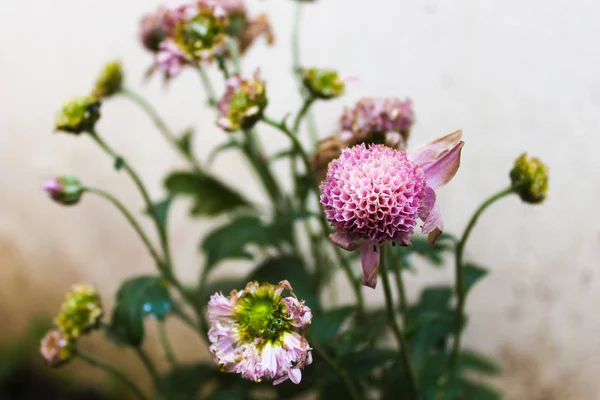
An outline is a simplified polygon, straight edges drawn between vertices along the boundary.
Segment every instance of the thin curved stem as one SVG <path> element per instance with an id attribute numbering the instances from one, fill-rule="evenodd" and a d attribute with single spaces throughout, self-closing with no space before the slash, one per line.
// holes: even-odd
<path id="1" fill-rule="evenodd" d="M 161 133 L 170 144 L 193 166 L 195 170 L 200 171 L 201 167 L 197 159 L 195 159 L 191 153 L 184 151 L 180 144 L 180 141 L 174 133 L 169 128 L 164 121 L 158 114 L 156 110 L 147 100 L 137 93 L 129 89 L 124 88 L 121 93 L 139 106 L 150 118 Z"/>
<path id="2" fill-rule="evenodd" d="M 292 39 L 292 57 L 293 71 L 297 76 L 299 81 L 301 81 L 301 76 L 300 53 L 300 25 L 302 17 L 302 11 L 303 5 L 301 1 L 297 1 L 296 9 L 294 15 Z"/>
<path id="3" fill-rule="evenodd" d="M 106 362 L 100 360 L 90 354 L 81 351 L 77 351 L 76 355 L 81 359 L 86 362 L 95 367 L 97 367 L 111 374 L 124 383 L 135 394 L 138 399 L 143 400 L 149 400 L 149 397 L 146 396 L 139 387 L 122 372 Z"/>
<path id="4" fill-rule="evenodd" d="M 465 294 L 463 272 L 462 273 L 464 250 L 468 239 L 476 223 L 483 212 L 491 205 L 502 198 L 514 193 L 514 189 L 510 187 L 500 191 L 493 195 L 483 202 L 473 215 L 467 225 L 463 234 L 455 247 L 455 288 L 457 299 L 457 304 L 455 313 L 454 336 L 454 340 L 448 363 L 448 368 L 451 372 L 454 370 L 460 349 L 461 339 L 464 321 Z"/>
<path id="5" fill-rule="evenodd" d="M 293 126 L 292 133 L 297 136 L 299 132 L 300 125 L 305 115 L 309 112 L 310 108 L 316 99 L 312 96 L 308 96 L 305 100 L 300 110 L 297 115 Z"/>
<path id="6" fill-rule="evenodd" d="M 351 399 L 356 400 L 360 400 L 361 398 L 358 392 L 352 383 L 352 382 L 344 370 L 338 366 L 335 362 L 327 353 L 318 343 L 319 342 L 313 340 L 311 343 L 312 348 L 334 372 L 341 380 L 346 388 Z"/>
<path id="7" fill-rule="evenodd" d="M 418 387 L 410 358 L 410 347 L 403 335 L 395 317 L 395 311 L 386 262 L 387 262 L 386 253 L 387 249 L 385 244 L 381 246 L 380 263 L 379 267 L 381 274 L 385 297 L 387 317 L 387 321 L 397 340 L 400 348 L 401 362 L 403 363 L 412 394 L 411 399 L 419 399 L 419 394 Z"/>
<path id="8" fill-rule="evenodd" d="M 319 209 L 321 206 L 319 200 L 319 195 L 320 189 L 313 172 L 312 169 L 309 158 L 298 138 L 290 131 L 284 123 L 280 123 L 263 115 L 263 121 L 268 124 L 278 129 L 286 135 L 291 141 L 297 152 L 302 160 L 305 167 L 306 171 L 310 178 L 312 188 L 316 196 Z M 357 298 L 357 302 L 362 313 L 364 309 L 364 300 L 359 282 L 356 281 L 350 265 L 346 259 L 342 254 L 340 249 L 334 245 L 334 250 L 338 259 L 344 270 L 349 280 Z M 329 231 L 329 226 L 324 213 L 318 213 L 319 218 L 318 219 L 324 235 L 327 236 Z"/>
<path id="9" fill-rule="evenodd" d="M 209 105 L 214 107 L 218 103 L 215 91 L 205 70 L 200 64 L 196 64 L 196 68 L 198 71 L 203 85 L 207 95 Z"/>
<path id="10" fill-rule="evenodd" d="M 403 326 L 405 329 L 410 323 L 409 319 L 408 304 L 405 286 L 402 274 L 402 267 L 396 264 L 394 270 L 395 278 L 399 296 L 400 310 L 402 318 Z M 392 254 L 392 259 L 395 264 L 397 263 L 397 257 Z"/>
<path id="11" fill-rule="evenodd" d="M 93 193 L 111 202 L 124 216 L 135 230 L 157 264 L 163 266 L 163 261 L 158 253 L 154 248 L 150 240 L 138 222 L 128 209 L 116 198 L 106 191 L 92 187 L 85 187 L 85 191 L 88 192 Z"/>
<path id="12" fill-rule="evenodd" d="M 142 348 L 138 347 L 133 347 L 138 357 L 142 362 L 144 366 L 151 378 L 153 382 L 155 387 L 158 389 L 160 378 L 158 373 L 154 365 L 148 356 Z"/>
<path id="13" fill-rule="evenodd" d="M 159 339 L 163 347 L 165 355 L 165 359 L 169 362 L 169 364 L 173 367 L 177 365 L 177 363 L 174 350 L 171 343 L 169 339 L 165 321 L 158 321 L 158 327 Z"/>

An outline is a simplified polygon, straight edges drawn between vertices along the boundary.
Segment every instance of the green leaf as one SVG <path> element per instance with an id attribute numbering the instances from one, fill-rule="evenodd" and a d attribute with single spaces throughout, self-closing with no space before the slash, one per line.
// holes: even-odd
<path id="1" fill-rule="evenodd" d="M 148 315 L 163 321 L 172 307 L 169 291 L 165 283 L 160 277 L 154 276 L 141 276 L 127 280 L 123 283 L 117 293 L 115 306 L 113 310 L 111 322 L 107 333 L 110 338 L 120 343 L 129 344 L 133 346 L 140 346 L 144 337 L 144 318 Z"/>
<path id="2" fill-rule="evenodd" d="M 466 350 L 460 353 L 457 360 L 457 369 L 464 372 L 471 371 L 490 376 L 496 376 L 500 374 L 501 370 L 499 366 L 492 360 L 480 354 Z"/>
<path id="3" fill-rule="evenodd" d="M 502 397 L 496 390 L 487 385 L 483 383 L 477 382 L 473 382 L 467 379 L 460 379 L 458 383 L 461 390 L 461 394 L 460 399 L 466 399 L 489 400 L 500 400 Z"/>
<path id="4" fill-rule="evenodd" d="M 327 343 L 335 337 L 339 330 L 341 325 L 356 311 L 354 307 L 344 307 L 338 309 L 329 311 L 319 315 L 316 315 L 310 328 L 309 327 L 309 332 L 311 339 L 323 344 Z"/>
<path id="5" fill-rule="evenodd" d="M 310 191 L 311 184 L 311 177 L 307 175 L 299 175 L 296 177 L 295 196 L 298 201 L 300 205 L 305 205 Z M 306 207 L 301 207 L 304 208 Z"/>
<path id="6" fill-rule="evenodd" d="M 348 355 L 340 359 L 340 364 L 344 366 L 350 378 L 356 381 L 364 379 L 372 374 L 374 369 L 381 367 L 398 357 L 398 354 L 396 350 L 388 349 L 364 349 Z"/>
<path id="7" fill-rule="evenodd" d="M 217 155 L 226 150 L 234 148 L 241 148 L 241 144 L 236 140 L 232 139 L 227 142 L 218 146 L 212 150 L 208 157 L 207 162 L 207 166 L 212 166 L 217 156 Z"/>
<path id="8" fill-rule="evenodd" d="M 192 141 L 194 132 L 192 128 L 188 128 L 183 132 L 181 136 L 177 141 L 176 143 L 180 150 L 185 154 L 189 156 L 192 156 Z"/>
<path id="9" fill-rule="evenodd" d="M 359 314 L 355 315 L 353 319 L 352 328 L 342 333 L 337 339 L 334 345 L 336 356 L 341 357 L 350 354 L 360 348 L 374 344 L 380 338 L 385 334 L 386 320 L 387 322 L 386 311 L 381 309 L 368 312 L 363 316 Z"/>
<path id="10" fill-rule="evenodd" d="M 125 163 L 122 157 L 118 156 L 116 156 L 114 160 L 114 166 L 115 170 L 119 171 L 120 170 L 125 166 Z"/>
<path id="11" fill-rule="evenodd" d="M 168 191 L 173 195 L 193 196 L 194 200 L 194 204 L 191 210 L 191 216 L 214 216 L 225 212 L 229 212 L 240 207 L 249 207 L 250 203 L 245 197 L 216 178 L 204 173 L 182 172 L 174 172 L 167 177 L 165 181 L 165 185 Z"/>
<path id="12" fill-rule="evenodd" d="M 464 264 L 462 269 L 464 286 L 465 295 L 469 293 L 472 288 L 477 282 L 488 274 L 487 269 L 477 265 L 470 263 Z"/>
<path id="13" fill-rule="evenodd" d="M 275 285 L 284 279 L 289 281 L 296 295 L 300 300 L 304 300 L 308 306 L 312 308 L 315 313 L 318 309 L 319 305 L 313 281 L 313 278 L 306 268 L 301 260 L 292 256 L 283 256 L 275 258 L 270 258 L 254 269 L 246 280 L 250 281 L 267 282 Z"/>
<path id="14" fill-rule="evenodd" d="M 167 196 L 165 199 L 154 203 L 152 211 L 147 209 L 145 213 L 151 215 L 153 211 L 162 227 L 166 227 L 168 215 L 168 212 L 172 203 L 173 198 L 171 196 Z"/>
<path id="15" fill-rule="evenodd" d="M 248 251 L 247 246 L 253 244 L 260 246 L 268 246 L 273 244 L 265 227 L 258 217 L 245 215 L 232 220 L 222 226 L 217 228 L 208 234 L 201 243 L 201 250 L 206 254 L 206 262 L 205 266 L 207 273 L 225 259 L 244 259 L 253 260 L 252 254 Z"/>
<path id="16" fill-rule="evenodd" d="M 443 233 L 437 240 L 434 246 L 430 246 L 426 237 L 420 236 L 415 236 L 411 239 L 412 245 L 407 247 L 401 246 L 393 246 L 394 250 L 396 253 L 405 264 L 409 264 L 409 258 L 413 255 L 418 255 L 424 258 L 434 266 L 442 266 L 444 261 L 443 256 L 445 252 L 450 252 L 453 248 L 453 239 L 449 234 Z"/>
<path id="17" fill-rule="evenodd" d="M 171 370 L 168 374 L 164 375 L 160 380 L 159 385 L 164 393 L 168 394 L 169 400 L 187 400 L 194 399 L 201 388 L 211 380 L 219 373 L 215 366 L 204 364 L 191 364 L 189 365 L 180 365 Z"/>

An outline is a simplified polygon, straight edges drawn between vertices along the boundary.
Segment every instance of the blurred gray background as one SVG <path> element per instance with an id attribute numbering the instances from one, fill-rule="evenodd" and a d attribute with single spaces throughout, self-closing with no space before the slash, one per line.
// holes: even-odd
<path id="1" fill-rule="evenodd" d="M 496 205 L 482 218 L 467 249 L 467 256 L 490 268 L 490 276 L 475 288 L 467 308 L 471 316 L 464 344 L 501 360 L 506 374 L 498 380 L 510 399 L 600 399 L 599 367 L 600 349 L 600 313 L 596 312 L 600 296 L 600 218 L 596 211 L 599 173 L 600 69 L 598 2 L 582 0 L 474 1 L 319 0 L 303 7 L 301 58 L 306 66 L 333 67 L 356 79 L 342 99 L 317 105 L 315 114 L 322 136 L 333 133 L 342 110 L 364 96 L 410 96 L 414 102 L 417 116 L 411 146 L 463 128 L 465 144 L 461 169 L 453 182 L 438 193 L 447 231 L 460 233 L 475 207 L 489 194 L 509 184 L 507 175 L 515 157 L 525 150 L 550 165 L 550 194 L 544 206 L 527 206 L 514 197 Z M 124 63 L 128 85 L 149 98 L 175 130 L 197 127 L 195 147 L 200 159 L 228 137 L 214 126 L 214 113 L 206 107 L 204 93 L 197 75 L 188 70 L 164 88 L 158 76 L 146 85 L 142 78 L 152 59 L 136 41 L 139 18 L 160 3 L 146 0 L 0 0 L 0 166 L 0 342 L 20 336 L 33 316 L 55 314 L 64 292 L 76 281 L 87 280 L 98 286 L 109 307 L 121 279 L 152 271 L 152 261 L 123 218 L 104 201 L 90 196 L 78 206 L 68 209 L 53 205 L 39 189 L 44 179 L 55 174 L 75 173 L 85 182 L 118 193 L 132 209 L 140 209 L 143 203 L 124 175 L 114 172 L 108 159 L 86 138 L 52 133 L 55 113 L 65 99 L 88 92 L 102 64 L 116 58 Z M 106 102 L 98 131 L 140 171 L 156 199 L 163 193 L 161 180 L 166 170 L 184 166 L 141 111 L 124 98 Z M 243 61 L 247 73 L 260 66 L 267 80 L 270 98 L 269 115 L 280 116 L 298 109 L 300 101 L 291 72 L 291 32 L 295 3 L 289 0 L 247 0 L 251 13 L 268 12 L 277 36 L 276 47 L 255 44 Z M 179 202 L 169 223 L 177 268 L 184 279 L 194 281 L 201 262 L 196 250 L 199 237 L 218 221 L 186 221 L 187 205 Z M 214 171 L 256 200 L 266 202 L 239 155 L 232 151 L 218 157 Z M 175 320 L 170 329 L 183 359 L 207 357 L 206 348 Z M 137 365 L 130 352 L 105 344 L 99 336 L 85 340 L 84 346 L 133 370 Z M 424 265 L 409 281 L 409 293 L 414 299 L 424 283 L 450 281 L 452 269 L 436 270 Z M 280 133 L 265 127 L 260 136 L 272 152 L 288 144 Z M 223 266 L 222 273 L 241 272 L 248 268 L 244 263 Z M 162 352 L 151 337 L 146 346 L 158 358 Z M 380 290 L 369 292 L 372 305 L 382 300 Z M 209 71 L 220 92 L 222 85 L 218 71 Z M 340 302 L 348 290 L 340 278 Z M 283 162 L 279 171 L 282 178 L 289 176 Z"/>

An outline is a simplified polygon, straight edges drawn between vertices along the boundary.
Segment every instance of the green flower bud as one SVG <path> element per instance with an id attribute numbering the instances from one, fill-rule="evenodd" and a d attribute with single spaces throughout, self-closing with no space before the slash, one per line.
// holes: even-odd
<path id="1" fill-rule="evenodd" d="M 91 285 L 81 283 L 73 286 L 72 291 L 67 293 L 59 314 L 54 322 L 68 340 L 73 340 L 90 331 L 98 328 L 103 314 L 103 310 L 100 297 L 97 291 Z"/>
<path id="2" fill-rule="evenodd" d="M 123 71 L 120 62 L 117 61 L 106 64 L 97 79 L 93 93 L 94 96 L 101 99 L 112 96 L 122 91 L 123 79 Z"/>
<path id="3" fill-rule="evenodd" d="M 44 359 L 48 366 L 55 368 L 60 366 L 70 361 L 74 353 L 75 347 L 75 343 L 65 337 L 63 333 L 59 330 L 50 330 L 41 341 L 40 353 Z"/>
<path id="4" fill-rule="evenodd" d="M 175 43 L 189 56 L 195 60 L 200 61 L 211 59 L 215 53 L 219 53 L 223 51 L 225 47 L 227 35 L 227 15 L 221 8 L 199 2 L 198 7 L 197 14 L 191 18 L 180 21 L 175 28 L 174 37 Z"/>
<path id="5" fill-rule="evenodd" d="M 219 114 L 217 121 L 217 125 L 228 132 L 232 132 L 241 129 L 248 129 L 255 125 L 261 118 L 268 103 L 266 91 L 266 84 L 262 79 L 258 69 L 250 80 L 239 76 L 235 76 L 226 81 L 226 92 L 218 104 Z"/>
<path id="6" fill-rule="evenodd" d="M 303 83 L 306 88 L 315 98 L 324 99 L 329 99 L 341 96 L 344 92 L 345 88 L 345 81 L 339 77 L 339 75 L 337 71 L 323 69 L 311 68 L 312 69 L 303 70 Z"/>
<path id="7" fill-rule="evenodd" d="M 97 99 L 93 97 L 78 97 L 64 104 L 57 116 L 55 125 L 57 130 L 69 133 L 78 134 L 93 131 L 96 123 L 100 117 L 100 110 L 101 102 Z"/>
<path id="8" fill-rule="evenodd" d="M 46 181 L 41 187 L 50 195 L 50 197 L 58 203 L 64 205 L 73 205 L 78 203 L 84 191 L 84 188 L 78 179 L 72 176 L 64 176 L 60 177 L 54 177 Z"/>
<path id="9" fill-rule="evenodd" d="M 524 202 L 535 204 L 543 202 L 547 196 L 548 184 L 548 168 L 537 158 L 529 158 L 525 153 L 515 160 L 514 167 L 510 172 L 510 176 L 513 188 Z"/>

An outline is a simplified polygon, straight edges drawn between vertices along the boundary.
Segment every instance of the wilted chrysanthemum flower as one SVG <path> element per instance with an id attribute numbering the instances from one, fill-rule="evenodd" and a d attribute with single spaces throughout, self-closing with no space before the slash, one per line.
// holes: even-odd
<path id="1" fill-rule="evenodd" d="M 106 64 L 97 79 L 93 92 L 94 97 L 103 98 L 109 97 L 121 92 L 123 84 L 123 70 L 120 62 L 116 61 Z"/>
<path id="2" fill-rule="evenodd" d="M 165 79 L 165 81 L 177 75 L 182 69 L 186 65 L 190 64 L 191 60 L 172 40 L 166 40 L 160 44 L 160 48 L 156 56 L 156 63 L 155 67 L 162 71 Z"/>
<path id="3" fill-rule="evenodd" d="M 297 384 L 301 381 L 301 370 L 312 362 L 311 349 L 304 337 L 304 332 L 311 325 L 312 314 L 310 308 L 296 298 L 288 281 L 282 281 L 276 286 L 254 282 L 249 283 L 242 292 L 234 291 L 227 298 L 218 292 L 211 297 L 208 307 L 208 314 L 211 325 L 209 332 L 210 351 L 221 369 L 226 372 L 240 373 L 244 378 L 259 382 L 263 379 L 273 379 L 276 385 L 288 379 Z M 282 292 L 287 289 L 291 293 L 292 297 L 282 297 Z"/>
<path id="4" fill-rule="evenodd" d="M 343 94 L 345 87 L 345 81 L 339 75 L 337 71 L 329 70 L 325 69 L 311 68 L 302 71 L 303 83 L 305 87 L 315 98 L 324 99 L 329 99 L 341 96 Z"/>
<path id="5" fill-rule="evenodd" d="M 326 178 L 321 185 L 322 194 L 320 199 L 328 219 L 337 232 L 330 236 L 333 242 L 340 247 L 351 251 L 360 247 L 363 272 L 363 284 L 372 288 L 376 286 L 380 254 L 380 245 L 390 242 L 405 246 L 411 245 L 410 238 L 419 219 L 423 221 L 422 232 L 429 235 L 429 240 L 432 244 L 443 230 L 443 223 L 436 201 L 436 189 L 450 181 L 459 168 L 461 150 L 464 144 L 460 139 L 462 133 L 458 131 L 429 143 L 411 153 L 377 144 L 367 145 L 363 144 L 342 150 L 342 156 L 330 163 Z"/>
<path id="6" fill-rule="evenodd" d="M 180 17 L 179 7 L 160 6 L 155 12 L 146 15 L 141 19 L 139 36 L 141 42 L 146 49 L 154 53 L 158 52 L 161 44 L 167 37 L 172 36 L 175 26 L 181 16 Z"/>
<path id="7" fill-rule="evenodd" d="M 62 176 L 58 177 L 54 177 L 46 181 L 42 186 L 42 187 L 49 195 L 56 202 L 63 205 L 73 205 L 78 203 L 84 191 L 84 188 L 78 178 L 71 176 Z"/>
<path id="8" fill-rule="evenodd" d="M 77 97 L 65 103 L 56 118 L 55 127 L 59 131 L 76 134 L 93 131 L 96 123 L 100 118 L 100 109 L 101 103 L 96 97 Z"/>
<path id="9" fill-rule="evenodd" d="M 511 182 L 514 190 L 524 202 L 535 204 L 543 202 L 546 198 L 548 187 L 548 167 L 538 159 L 534 157 L 531 158 L 525 153 L 515 160 L 514 166 L 510 173 Z"/>
<path id="10" fill-rule="evenodd" d="M 40 352 L 48 366 L 55 368 L 60 366 L 68 362 L 72 358 L 74 349 L 74 343 L 65 337 L 61 331 L 57 330 L 50 330 L 41 341 Z"/>
<path id="11" fill-rule="evenodd" d="M 385 144 L 390 147 L 404 149 L 410 133 L 410 129 L 415 121 L 412 102 L 410 99 L 386 98 L 364 98 L 356 103 L 352 109 L 346 109 L 340 121 L 340 137 L 350 147 L 360 143 L 374 143 Z"/>
<path id="12" fill-rule="evenodd" d="M 259 121 L 268 103 L 266 92 L 266 84 L 261 78 L 259 69 L 254 74 L 252 79 L 246 79 L 239 76 L 234 76 L 226 81 L 226 90 L 224 95 L 218 104 L 219 114 L 217 121 L 218 126 L 227 131 L 233 131 L 250 128 Z"/>
<path id="13" fill-rule="evenodd" d="M 81 283 L 73 286 L 72 291 L 66 294 L 58 316 L 54 321 L 56 325 L 68 339 L 76 339 L 80 336 L 98 327 L 103 314 L 103 310 L 100 297 L 95 288 L 88 284 Z"/>

